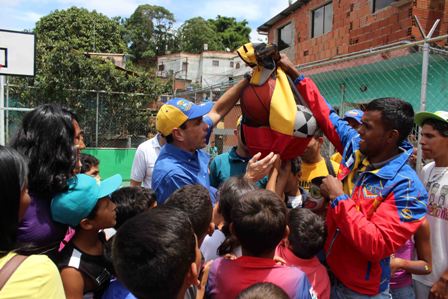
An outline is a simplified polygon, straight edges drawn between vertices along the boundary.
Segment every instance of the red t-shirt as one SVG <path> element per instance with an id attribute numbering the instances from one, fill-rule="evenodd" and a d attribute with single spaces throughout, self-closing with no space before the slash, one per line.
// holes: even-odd
<path id="1" fill-rule="evenodd" d="M 326 269 L 320 262 L 316 257 L 309 259 L 302 259 L 294 255 L 294 254 L 290 249 L 285 246 L 284 242 L 281 242 L 277 247 L 275 255 L 280 257 L 284 259 L 288 265 L 297 267 L 305 273 L 312 286 L 312 287 L 317 295 L 318 299 L 326 299 L 330 298 L 330 282 L 328 274 Z"/>

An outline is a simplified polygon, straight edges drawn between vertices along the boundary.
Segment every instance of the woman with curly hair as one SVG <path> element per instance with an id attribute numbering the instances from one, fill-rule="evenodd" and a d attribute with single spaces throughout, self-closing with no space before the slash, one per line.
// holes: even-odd
<path id="1" fill-rule="evenodd" d="M 22 250 L 32 254 L 43 253 L 53 258 L 57 251 L 58 246 L 67 231 L 67 226 L 54 222 L 51 217 L 50 208 L 51 199 L 57 194 L 67 189 L 67 180 L 79 169 L 79 147 L 83 147 L 82 134 L 74 113 L 55 104 L 44 104 L 26 114 L 18 131 L 10 145 L 26 158 L 29 170 L 28 179 L 29 193 L 31 197 L 31 202 L 18 229 L 18 240 L 22 245 Z"/>

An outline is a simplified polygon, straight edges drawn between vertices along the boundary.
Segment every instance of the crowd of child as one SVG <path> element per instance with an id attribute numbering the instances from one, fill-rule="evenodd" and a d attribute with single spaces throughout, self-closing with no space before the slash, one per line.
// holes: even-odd
<path id="1" fill-rule="evenodd" d="M 101 298 L 105 299 L 158 298 L 323 298 L 448 298 L 448 218 L 446 201 L 448 174 L 448 112 L 418 113 L 414 123 L 422 127 L 423 158 L 433 161 L 424 167 L 420 179 L 407 162 L 413 150 L 406 138 L 414 122 L 414 114 L 409 104 L 398 99 L 377 99 L 368 104 L 365 113 L 355 110 L 350 121 L 350 113 L 341 119 L 320 96 L 311 82 L 299 76 L 283 60 L 283 67 L 301 91 L 308 95 L 307 101 L 321 128 L 310 144 L 303 161 L 298 157 L 290 161 L 281 161 L 277 155 L 271 154 L 261 160 L 259 155 L 241 160 L 245 166 L 212 188 L 208 177 L 193 178 L 208 172 L 202 168 L 207 154 L 201 150 L 208 140 L 211 128 L 232 106 L 243 84 L 223 96 L 214 107 L 196 105 L 184 99 L 176 99 L 160 109 L 156 125 L 168 142 L 160 150 L 162 158 L 151 165 L 152 182 L 157 182 L 157 192 L 152 191 L 143 175 L 133 181 L 139 184 L 145 180 L 145 187 L 136 186 L 122 187 L 121 175 L 100 179 L 100 162 L 94 157 L 80 152 L 85 146 L 76 115 L 69 110 L 53 104 L 39 106 L 25 116 L 16 136 L 9 146 L 0 146 L 0 187 L 3 194 L 0 201 L 0 298 Z M 340 153 L 336 164 L 321 156 L 319 144 L 324 133 Z M 238 160 L 244 146 L 241 138 L 231 157 Z M 219 165 L 226 167 L 229 157 L 218 157 L 220 163 L 213 163 L 213 171 L 219 171 Z M 266 175 L 266 188 L 261 188 L 258 181 Z M 144 154 L 140 152 L 139 165 L 144 164 Z M 306 163 L 306 177 L 302 172 L 302 163 Z M 172 169 L 167 174 L 159 165 Z M 309 175 L 318 168 L 324 171 Z M 189 175 L 181 176 L 185 168 Z M 172 119 L 173 112 L 180 120 Z M 158 198 L 158 189 L 164 200 Z"/>

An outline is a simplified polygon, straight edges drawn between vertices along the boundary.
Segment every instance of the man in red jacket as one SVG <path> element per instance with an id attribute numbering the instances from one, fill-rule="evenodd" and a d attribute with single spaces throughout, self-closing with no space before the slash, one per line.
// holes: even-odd
<path id="1" fill-rule="evenodd" d="M 328 176 L 321 185 L 321 193 L 330 200 L 327 215 L 328 236 L 325 247 L 327 261 L 337 280 L 332 289 L 332 298 L 391 298 L 388 291 L 390 278 L 390 255 L 409 239 L 421 224 L 426 212 L 427 194 L 425 189 L 416 174 L 406 162 L 412 153 L 413 147 L 406 139 L 413 126 L 414 111 L 410 104 L 402 100 L 394 98 L 383 98 L 374 100 L 367 104 L 360 129 L 356 130 L 349 126 L 346 120 L 340 118 L 322 96 L 313 81 L 300 75 L 297 68 L 283 55 L 279 64 L 293 80 L 298 90 L 309 106 L 325 135 L 342 155 L 342 159 L 337 178 Z"/>

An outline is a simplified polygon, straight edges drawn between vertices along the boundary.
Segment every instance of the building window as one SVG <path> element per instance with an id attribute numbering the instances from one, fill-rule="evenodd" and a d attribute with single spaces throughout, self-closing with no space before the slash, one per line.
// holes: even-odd
<path id="1" fill-rule="evenodd" d="M 312 11 L 312 38 L 316 37 L 329 32 L 332 30 L 333 11 L 332 7 L 332 3 L 331 2 L 319 8 Z"/>
<path id="2" fill-rule="evenodd" d="M 373 0 L 373 12 L 377 12 L 376 11 L 384 8 L 390 5 L 395 0 Z"/>
<path id="3" fill-rule="evenodd" d="M 162 64 L 158 66 L 158 70 L 160 71 L 164 71 L 165 67 L 164 68 L 164 64 Z"/>
<path id="4" fill-rule="evenodd" d="M 214 60 L 213 59 L 212 64 L 214 67 L 218 67 L 219 65 L 219 60 Z"/>
<path id="5" fill-rule="evenodd" d="M 279 51 L 280 51 L 289 47 L 292 45 L 292 39 L 293 41 L 292 34 L 292 27 L 291 23 L 288 24 L 278 29 L 277 28 L 278 46 Z"/>
<path id="6" fill-rule="evenodd" d="M 233 68 L 234 66 L 234 62 L 232 61 L 230 61 L 230 67 Z"/>
<path id="7" fill-rule="evenodd" d="M 188 67 L 188 63 L 187 62 L 183 62 L 182 65 L 182 71 L 186 71 Z"/>
<path id="8" fill-rule="evenodd" d="M 240 68 L 240 64 L 241 63 L 237 62 L 235 68 L 238 69 Z"/>

